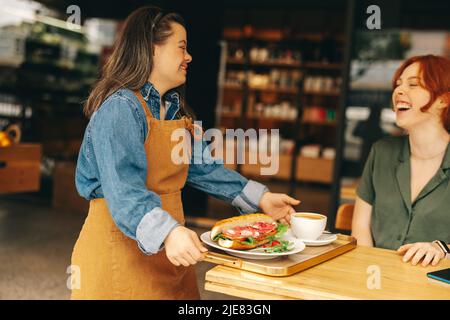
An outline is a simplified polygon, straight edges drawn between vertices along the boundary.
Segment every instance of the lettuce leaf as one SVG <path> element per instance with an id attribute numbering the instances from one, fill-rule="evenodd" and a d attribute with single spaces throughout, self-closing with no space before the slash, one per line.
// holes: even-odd
<path id="1" fill-rule="evenodd" d="M 217 240 L 221 239 L 227 240 L 229 238 L 227 238 L 221 233 L 220 233 L 214 237 L 213 241 L 219 241 Z"/>
<path id="2" fill-rule="evenodd" d="M 285 252 L 289 251 L 293 249 L 292 244 L 294 244 L 289 241 L 283 240 L 279 240 L 280 244 L 275 246 L 266 248 L 265 251 L 267 253 L 278 253 Z"/>
<path id="3" fill-rule="evenodd" d="M 247 244 L 251 245 L 255 243 L 256 241 L 253 237 L 249 237 L 243 241 L 241 241 L 241 243 L 246 244 Z"/>
<path id="4" fill-rule="evenodd" d="M 273 240 L 281 238 L 287 231 L 289 227 L 288 225 L 279 223 L 277 226 L 277 233 L 274 235 L 267 238 L 272 241 L 274 241 Z"/>
<path id="5" fill-rule="evenodd" d="M 271 241 L 281 238 L 286 232 L 288 230 L 289 226 L 285 224 L 278 223 L 277 228 L 277 233 L 274 235 L 267 238 Z M 240 241 L 242 243 L 251 245 L 255 243 L 256 241 L 253 237 L 249 237 L 244 240 Z M 213 241 L 217 241 L 221 239 L 227 240 L 229 238 L 225 237 L 222 233 L 217 234 L 213 240 Z"/>
<path id="6" fill-rule="evenodd" d="M 279 223 L 277 227 L 277 234 L 274 236 L 278 237 L 282 237 L 287 231 L 289 227 L 287 224 L 285 224 Z"/>

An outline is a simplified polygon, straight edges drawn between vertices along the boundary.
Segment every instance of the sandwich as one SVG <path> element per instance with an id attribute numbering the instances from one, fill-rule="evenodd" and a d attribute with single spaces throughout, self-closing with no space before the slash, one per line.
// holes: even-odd
<path id="1" fill-rule="evenodd" d="M 275 221 L 267 214 L 256 213 L 234 217 L 218 221 L 212 229 L 210 234 L 211 240 L 217 242 L 219 246 L 230 249 L 239 250 L 248 250 L 260 247 L 267 248 L 264 252 L 282 252 L 289 251 L 289 241 L 285 241 L 280 239 L 283 234 L 287 231 L 288 226 Z"/>

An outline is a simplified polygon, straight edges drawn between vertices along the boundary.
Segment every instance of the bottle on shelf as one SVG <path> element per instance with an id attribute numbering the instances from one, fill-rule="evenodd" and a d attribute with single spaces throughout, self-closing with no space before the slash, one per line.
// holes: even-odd
<path id="1" fill-rule="evenodd" d="M 303 113 L 303 119 L 302 117 L 303 122 L 310 123 L 317 123 L 321 124 L 326 123 L 334 123 L 335 119 L 335 110 L 330 108 L 327 109 L 327 108 L 319 106 L 309 106 L 304 108 Z"/>
<path id="2" fill-rule="evenodd" d="M 272 104 L 264 104 L 259 102 L 254 105 L 254 117 L 262 117 L 266 119 L 283 120 L 294 121 L 297 117 L 298 112 L 295 106 L 288 101 L 281 101 L 283 102 Z"/>
<path id="3" fill-rule="evenodd" d="M 310 75 L 312 76 L 306 76 L 304 80 L 304 92 L 331 93 L 335 93 L 339 92 L 340 88 L 341 81 L 342 81 L 340 77 L 324 76 Z"/>

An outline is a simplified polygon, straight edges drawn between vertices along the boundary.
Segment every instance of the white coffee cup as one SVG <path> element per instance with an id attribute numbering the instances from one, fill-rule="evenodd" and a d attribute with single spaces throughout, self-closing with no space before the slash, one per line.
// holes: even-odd
<path id="1" fill-rule="evenodd" d="M 322 234 L 326 227 L 327 219 L 325 215 L 315 213 L 305 212 L 297 212 L 291 215 L 291 227 L 292 231 L 297 238 L 307 240 L 317 240 Z"/>

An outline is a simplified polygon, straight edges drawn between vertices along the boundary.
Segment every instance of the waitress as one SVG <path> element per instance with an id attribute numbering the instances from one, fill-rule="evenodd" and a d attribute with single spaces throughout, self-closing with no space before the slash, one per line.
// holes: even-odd
<path id="1" fill-rule="evenodd" d="M 164 13 L 156 7 L 142 7 L 130 14 L 98 81 L 90 94 L 84 109 L 90 121 L 86 129 L 77 164 L 76 184 L 79 194 L 90 201 L 89 212 L 73 251 L 71 264 L 79 269 L 79 286 L 72 288 L 72 299 L 199 299 L 194 265 L 203 258 L 206 251 L 195 232 L 184 227 L 184 219 L 181 191 L 185 183 L 232 204 L 242 213 L 262 211 L 281 221 L 287 222 L 298 201 L 283 194 L 270 193 L 264 185 L 249 180 L 219 164 L 175 164 L 171 159 L 171 153 L 176 144 L 171 138 L 172 131 L 179 129 L 187 129 L 194 133 L 191 117 L 178 90 L 185 83 L 188 64 L 193 60 L 187 49 L 187 38 L 183 19 L 176 13 Z"/>

